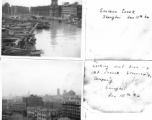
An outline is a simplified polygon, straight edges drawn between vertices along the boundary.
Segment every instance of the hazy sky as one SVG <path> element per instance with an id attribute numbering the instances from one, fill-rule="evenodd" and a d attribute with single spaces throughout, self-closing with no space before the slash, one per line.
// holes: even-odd
<path id="1" fill-rule="evenodd" d="M 3 2 L 2 3 L 8 2 L 10 5 L 14 5 L 25 6 L 29 6 L 27 7 L 33 6 L 37 6 L 50 5 L 51 4 L 51 0 L 2 0 Z M 70 3 L 79 2 L 81 5 L 82 1 L 82 0 L 58 0 L 58 4 L 61 5 L 63 1 L 64 2 L 68 2 Z"/>
<path id="2" fill-rule="evenodd" d="M 34 60 L 30 61 L 24 60 L 14 60 L 8 61 L 4 60 L 2 66 L 3 71 L 2 76 L 2 95 L 4 96 L 8 96 L 10 92 L 12 95 L 16 95 L 18 96 L 27 94 L 29 90 L 31 94 L 43 95 L 47 94 L 51 94 L 56 95 L 57 93 L 57 88 L 60 88 L 60 93 L 63 93 L 64 88 L 66 91 L 73 90 L 78 94 L 81 94 L 81 84 L 83 77 L 82 68 L 82 64 L 81 62 L 71 61 L 50 61 Z"/>

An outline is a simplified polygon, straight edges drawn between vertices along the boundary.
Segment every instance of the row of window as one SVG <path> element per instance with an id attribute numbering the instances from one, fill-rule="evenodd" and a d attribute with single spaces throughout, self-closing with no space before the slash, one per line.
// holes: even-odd
<path id="1" fill-rule="evenodd" d="M 63 113 L 65 114 L 69 113 L 70 114 L 74 114 L 79 115 L 81 113 L 79 112 L 70 112 L 67 111 Z"/>
<path id="2" fill-rule="evenodd" d="M 80 110 L 72 110 L 69 109 L 65 110 L 62 111 L 69 111 L 76 112 L 80 112 Z"/>
<path id="3" fill-rule="evenodd" d="M 77 8 L 62 8 L 62 10 L 77 10 Z"/>
<path id="4" fill-rule="evenodd" d="M 14 105 L 10 106 L 13 107 L 26 107 L 26 106 Z"/>
<path id="5" fill-rule="evenodd" d="M 70 109 L 81 110 L 79 109 L 81 108 L 77 107 L 65 106 L 67 107 L 63 107 L 63 109 Z"/>
<path id="6" fill-rule="evenodd" d="M 79 116 L 80 112 L 78 112 L 70 111 L 70 114 L 78 114 Z M 64 113 L 69 113 L 69 111 L 64 111 Z"/>
<path id="7" fill-rule="evenodd" d="M 27 109 L 24 107 L 11 107 L 14 109 Z"/>
<path id="8" fill-rule="evenodd" d="M 44 119 L 48 117 L 44 116 L 41 116 L 39 115 L 36 117 L 40 118 L 44 118 Z"/>
<path id="9" fill-rule="evenodd" d="M 77 14 L 77 11 L 62 11 L 62 14 L 66 13 L 70 13 Z"/>
<path id="10" fill-rule="evenodd" d="M 10 107 L 27 107 L 25 106 L 13 105 L 13 106 Z"/>
<path id="11" fill-rule="evenodd" d="M 31 112 L 35 112 L 36 110 L 31 109 L 27 109 L 27 111 Z"/>
<path id="12" fill-rule="evenodd" d="M 39 114 L 46 114 L 46 112 L 36 112 Z"/>
<path id="13" fill-rule="evenodd" d="M 63 109 L 63 111 L 72 111 L 79 112 L 81 110 L 77 110 L 67 109 Z"/>
<path id="14" fill-rule="evenodd" d="M 27 112 L 27 114 L 31 115 L 35 115 L 34 114 L 33 112 Z"/>
<path id="15" fill-rule="evenodd" d="M 65 113 L 67 114 L 63 114 L 63 116 L 76 117 L 78 117 L 79 119 L 80 115 L 81 114 L 73 114 Z"/>

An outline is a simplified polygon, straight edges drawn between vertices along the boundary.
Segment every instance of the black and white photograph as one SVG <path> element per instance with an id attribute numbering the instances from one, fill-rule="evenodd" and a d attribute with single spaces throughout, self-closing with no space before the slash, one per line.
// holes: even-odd
<path id="1" fill-rule="evenodd" d="M 2 0 L 2 45 L 1 50 L 2 56 L 26 56 L 30 57 L 34 56 L 39 57 L 37 56 L 43 57 L 58 58 L 62 57 L 67 58 L 81 58 L 81 42 L 82 12 L 82 1 L 80 0 L 23 0 Z"/>
<path id="2" fill-rule="evenodd" d="M 83 62 L 79 61 L 57 61 L 49 60 L 51 61 L 41 60 L 38 61 L 36 60 L 31 61 L 27 60 L 5 60 L 2 64 L 3 69 L 2 78 L 2 120 L 81 120 L 81 90 L 83 78 Z"/>
<path id="3" fill-rule="evenodd" d="M 0 15 L 1 13 L 0 25 L 1 29 L 0 33 L 1 37 L 0 46 L 0 76 L 2 81 L 1 106 L 0 116 L 2 120 L 152 120 L 152 36 L 152 4 L 151 0 L 2 0 L 1 8 Z"/>

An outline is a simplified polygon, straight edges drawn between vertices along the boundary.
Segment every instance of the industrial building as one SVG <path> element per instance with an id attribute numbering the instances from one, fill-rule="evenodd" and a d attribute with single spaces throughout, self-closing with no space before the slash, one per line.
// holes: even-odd
<path id="1" fill-rule="evenodd" d="M 29 7 L 19 6 L 10 6 L 10 4 L 9 3 L 5 3 L 2 7 L 2 13 L 8 15 L 18 15 L 29 14 L 30 12 Z"/>
<path id="2" fill-rule="evenodd" d="M 44 106 L 43 105 L 42 97 L 39 97 L 35 95 L 31 95 L 28 97 L 23 97 L 23 101 L 26 105 L 26 107 L 35 107 L 36 105 L 36 107 L 40 106 Z"/>
<path id="3" fill-rule="evenodd" d="M 31 7 L 31 14 L 34 15 L 46 16 L 60 18 L 58 17 L 65 19 L 79 18 L 80 20 L 82 17 L 82 5 L 79 5 L 78 2 L 72 3 L 74 4 L 69 4 L 69 2 L 65 2 L 61 4 L 63 5 L 58 5 L 58 0 L 51 0 L 51 5 L 45 6 L 43 6 Z"/>

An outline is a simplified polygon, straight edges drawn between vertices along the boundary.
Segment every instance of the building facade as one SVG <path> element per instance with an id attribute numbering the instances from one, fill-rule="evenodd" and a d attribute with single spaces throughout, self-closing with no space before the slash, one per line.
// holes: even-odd
<path id="1" fill-rule="evenodd" d="M 58 87 L 57 92 L 58 97 L 60 94 L 60 89 Z"/>
<path id="2" fill-rule="evenodd" d="M 62 115 L 65 117 L 67 117 L 73 120 L 80 120 L 81 116 L 81 100 L 67 100 L 63 102 L 62 105 Z"/>
<path id="3" fill-rule="evenodd" d="M 39 97 L 35 95 L 32 95 L 28 97 L 23 97 L 23 101 L 26 105 L 26 107 L 34 107 L 43 106 L 43 104 L 42 97 Z"/>
<path id="4" fill-rule="evenodd" d="M 74 91 L 70 90 L 69 92 L 65 92 L 63 93 L 63 97 L 72 98 L 70 97 L 76 96 L 76 93 Z"/>
<path id="5" fill-rule="evenodd" d="M 27 107 L 27 117 L 30 118 L 37 118 L 37 107 Z"/>
<path id="6" fill-rule="evenodd" d="M 2 7 L 2 13 L 7 14 L 7 15 L 11 14 L 11 8 L 9 3 L 5 3 Z"/>
<path id="7" fill-rule="evenodd" d="M 54 109 L 41 108 L 37 108 L 37 120 L 53 120 L 58 118 L 59 116 L 58 110 Z"/>
<path id="8" fill-rule="evenodd" d="M 69 19 L 73 18 L 77 18 L 81 19 L 82 17 L 82 5 L 78 5 L 78 3 L 76 2 L 72 4 L 69 4 L 69 2 L 65 2 L 61 5 L 58 5 L 58 0 L 51 0 L 51 5 L 46 6 L 42 6 L 32 7 L 31 8 L 22 6 L 10 6 L 10 4 L 9 3 L 5 3 L 2 8 L 2 12 L 9 15 L 20 15 L 29 14 L 42 16 L 57 17 L 57 18 L 60 17 Z"/>
<path id="9" fill-rule="evenodd" d="M 62 6 L 62 13 L 61 11 L 62 18 L 68 19 L 77 18 L 78 10 L 78 3 L 76 2 L 72 4 L 67 4 L 67 3 Z"/>
<path id="10" fill-rule="evenodd" d="M 57 109 L 51 109 L 40 107 L 27 107 L 27 117 L 30 118 L 34 119 L 35 120 L 54 120 L 54 119 L 59 117 L 59 113 Z"/>
<path id="11" fill-rule="evenodd" d="M 16 111 L 21 112 L 25 110 L 26 110 L 26 104 L 21 102 L 16 102 L 11 104 L 11 108 Z"/>
<path id="12" fill-rule="evenodd" d="M 2 99 L 2 110 L 8 109 L 9 108 L 8 101 L 6 99 Z"/>
<path id="13" fill-rule="evenodd" d="M 49 16 L 50 14 L 50 6 L 39 6 L 35 7 L 31 7 L 30 10 L 32 15 L 46 16 Z"/>
<path id="14" fill-rule="evenodd" d="M 50 11 L 50 17 L 60 17 L 61 11 L 61 6 L 58 5 L 58 0 L 51 0 Z"/>
<path id="15" fill-rule="evenodd" d="M 29 14 L 30 12 L 29 7 L 19 6 L 11 6 L 10 10 L 11 8 L 10 12 L 11 10 L 11 15 L 20 15 Z"/>
<path id="16" fill-rule="evenodd" d="M 44 108 L 53 109 L 58 109 L 59 113 L 62 113 L 62 103 L 58 101 L 47 101 L 49 102 L 44 102 Z"/>
<path id="17" fill-rule="evenodd" d="M 55 18 L 61 17 L 66 19 L 66 18 L 70 19 L 73 18 L 77 18 L 81 19 L 82 17 L 82 5 L 78 5 L 78 2 L 72 3 L 74 4 L 69 4 L 69 2 L 65 2 L 61 5 L 58 5 L 58 0 L 51 0 L 51 5 L 46 6 L 42 6 L 32 7 L 30 8 L 32 16 L 33 15 L 48 16 L 52 18 L 57 17 Z"/>
<path id="18" fill-rule="evenodd" d="M 2 103 L 2 110 L 8 109 L 9 108 L 9 104 L 7 103 Z"/>
<path id="19" fill-rule="evenodd" d="M 18 15 L 29 14 L 30 13 L 29 8 L 30 7 L 18 6 L 10 6 L 10 4 L 9 3 L 5 3 L 2 7 L 2 13 L 4 13 L 8 15 Z"/>
<path id="20" fill-rule="evenodd" d="M 82 5 L 78 5 L 77 8 L 77 18 L 82 19 Z"/>
<path id="21" fill-rule="evenodd" d="M 8 99 L 2 99 L 2 104 L 5 103 L 9 102 L 6 100 Z"/>

